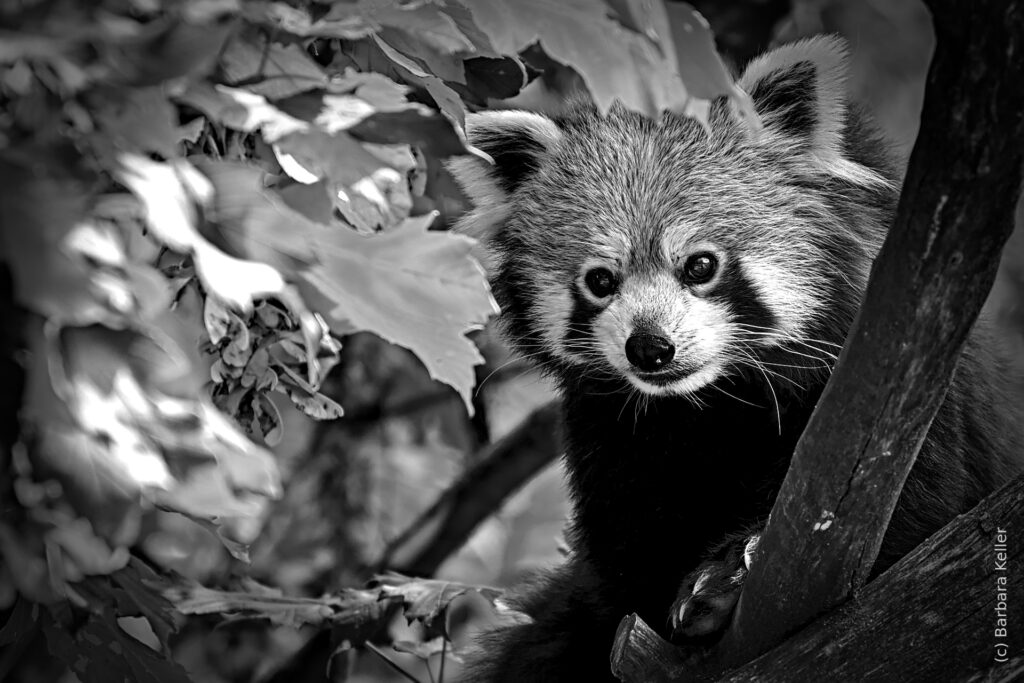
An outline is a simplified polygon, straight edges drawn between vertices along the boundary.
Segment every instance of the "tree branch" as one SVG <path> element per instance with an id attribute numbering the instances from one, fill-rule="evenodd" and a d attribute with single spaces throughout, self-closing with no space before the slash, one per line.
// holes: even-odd
<path id="1" fill-rule="evenodd" d="M 738 665 L 767 649 L 816 615 L 846 600 L 868 577 L 902 486 L 945 394 L 961 350 L 994 279 L 1002 247 L 1013 229 L 1013 211 L 1020 192 L 1024 149 L 1024 1 L 987 0 L 968 3 L 938 0 L 931 3 L 938 42 L 928 78 L 921 127 L 911 158 L 895 222 L 874 265 L 864 301 L 834 373 L 796 449 L 743 592 L 732 628 L 716 652 L 724 665 Z"/>
<path id="2" fill-rule="evenodd" d="M 554 460 L 560 452 L 558 433 L 560 411 L 557 404 L 549 403 L 535 411 L 510 433 L 485 449 L 472 466 L 402 533 L 390 543 L 377 564 L 379 570 L 390 569 L 406 574 L 422 576 L 430 576 L 446 558 L 465 543 L 471 533 L 486 517 L 495 512 L 503 501 L 545 466 Z"/>
<path id="3" fill-rule="evenodd" d="M 974 676 L 981 680 L 1017 681 L 1024 673 L 1024 633 L 1011 596 L 1024 594 L 1024 477 L 1020 477 L 938 532 L 859 592 L 856 598 L 807 626 L 775 649 L 725 676 L 684 664 L 680 650 L 664 640 L 634 615 L 623 620 L 613 648 L 612 668 L 624 681 L 715 680 L 737 683 L 770 680 L 818 680 L 826 671 L 830 680 L 888 680 L 911 681 L 966 680 Z M 656 662 L 655 670 L 638 668 L 637 662 Z"/>

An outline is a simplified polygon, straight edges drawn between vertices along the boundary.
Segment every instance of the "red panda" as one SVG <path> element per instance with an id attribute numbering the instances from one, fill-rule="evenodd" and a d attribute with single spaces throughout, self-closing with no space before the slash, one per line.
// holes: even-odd
<path id="1" fill-rule="evenodd" d="M 575 104 L 557 118 L 520 111 L 485 112 L 467 119 L 468 140 L 493 158 L 493 165 L 468 156 L 452 162 L 451 169 L 474 205 L 458 228 L 483 239 L 503 327 L 513 346 L 555 379 L 564 402 L 565 458 L 572 508 L 569 560 L 524 594 L 520 606 L 533 620 L 490 634 L 471 680 L 508 681 L 611 680 L 608 656 L 616 627 L 632 611 L 670 638 L 712 638 L 728 623 L 758 538 L 798 439 L 831 372 L 861 299 L 870 269 L 895 210 L 900 180 L 885 143 L 845 97 L 846 48 L 838 37 L 818 37 L 778 48 L 752 61 L 739 80 L 762 118 L 764 130 L 755 136 L 737 121 L 725 99 L 712 103 L 709 131 L 690 118 L 666 112 L 654 120 L 618 107 L 603 115 L 587 104 Z M 1003 369 L 980 323 L 969 340 L 950 389 L 904 488 L 875 568 L 880 571 L 1022 468 L 1021 428 L 1002 392 Z"/>

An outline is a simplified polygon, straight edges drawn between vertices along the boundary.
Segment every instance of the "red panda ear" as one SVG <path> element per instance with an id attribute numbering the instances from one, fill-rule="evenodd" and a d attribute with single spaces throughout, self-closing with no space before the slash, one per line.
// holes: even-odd
<path id="1" fill-rule="evenodd" d="M 448 168 L 476 207 L 503 202 L 529 175 L 537 170 L 543 158 L 560 140 L 561 132 L 556 124 L 546 116 L 524 111 L 495 111 L 467 115 L 466 130 L 469 143 L 492 158 L 493 165 L 482 159 L 466 156 L 452 159 L 448 164 Z"/>
<path id="2" fill-rule="evenodd" d="M 808 171 L 842 178 L 860 185 L 888 184 L 879 174 L 845 157 L 844 139 L 847 123 L 846 81 L 848 72 L 848 53 L 845 41 L 837 36 L 820 36 L 782 46 L 758 57 L 749 64 L 739 81 L 739 85 L 750 95 L 764 124 L 764 144 L 786 148 L 788 157 L 799 157 L 809 165 Z"/>

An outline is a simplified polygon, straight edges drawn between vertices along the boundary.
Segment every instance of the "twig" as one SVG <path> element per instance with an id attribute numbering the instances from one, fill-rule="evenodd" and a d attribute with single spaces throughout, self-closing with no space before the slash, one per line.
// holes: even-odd
<path id="1" fill-rule="evenodd" d="M 439 665 L 438 683 L 444 683 L 444 678 L 447 650 L 447 645 L 448 639 L 443 637 L 442 642 L 441 658 Z"/>
<path id="2" fill-rule="evenodd" d="M 386 663 L 392 669 L 413 683 L 422 683 L 418 679 L 392 660 L 380 650 L 377 646 L 370 642 L 366 642 L 365 645 L 370 651 L 374 653 Z"/>

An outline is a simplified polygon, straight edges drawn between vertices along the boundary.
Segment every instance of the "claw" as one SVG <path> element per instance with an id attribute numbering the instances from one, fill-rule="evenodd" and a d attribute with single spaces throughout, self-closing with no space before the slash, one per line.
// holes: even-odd
<path id="1" fill-rule="evenodd" d="M 685 638 L 696 638 L 714 635 L 727 627 L 739 598 L 761 536 L 756 534 L 745 539 L 737 539 L 722 547 L 715 559 L 706 561 L 688 576 L 670 612 L 670 624 L 674 635 Z"/>

